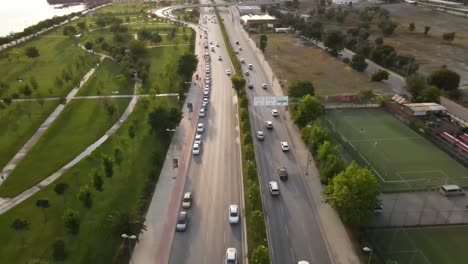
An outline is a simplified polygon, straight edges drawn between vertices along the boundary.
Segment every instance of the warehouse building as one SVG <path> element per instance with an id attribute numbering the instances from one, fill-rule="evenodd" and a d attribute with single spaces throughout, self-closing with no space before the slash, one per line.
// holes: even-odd
<path id="1" fill-rule="evenodd" d="M 241 16 L 241 24 L 247 26 L 255 26 L 260 25 L 273 24 L 277 22 L 277 20 L 275 17 L 268 15 L 243 15 L 245 16 Z"/>
<path id="2" fill-rule="evenodd" d="M 252 14 L 254 15 L 258 15 L 262 13 L 261 8 L 258 6 L 237 6 L 237 8 L 241 16 L 246 15 Z"/>

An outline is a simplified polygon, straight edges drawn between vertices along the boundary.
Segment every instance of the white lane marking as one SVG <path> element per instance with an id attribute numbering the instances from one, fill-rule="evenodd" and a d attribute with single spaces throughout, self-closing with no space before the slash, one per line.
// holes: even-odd
<path id="1" fill-rule="evenodd" d="M 282 215 L 284 216 L 284 210 L 282 204 L 280 207 Z"/>
<path id="2" fill-rule="evenodd" d="M 223 233 L 223 239 L 225 245 L 226 243 L 226 232 L 224 228 Z"/>
<path id="3" fill-rule="evenodd" d="M 285 226 L 286 234 L 289 235 L 289 232 L 287 226 Z"/>
<path id="4" fill-rule="evenodd" d="M 291 247 L 290 250 L 292 262 L 294 262 L 294 255 L 293 250 Z"/>

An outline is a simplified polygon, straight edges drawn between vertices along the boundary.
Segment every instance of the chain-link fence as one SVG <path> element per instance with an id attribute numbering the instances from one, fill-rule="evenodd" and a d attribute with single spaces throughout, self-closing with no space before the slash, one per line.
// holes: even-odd
<path id="1" fill-rule="evenodd" d="M 383 212 L 375 216 L 372 225 L 375 227 L 400 227 L 423 226 L 443 225 L 456 224 L 464 224 L 468 223 L 468 209 L 454 209 L 452 210 L 430 210 L 408 211 L 397 211 Z"/>

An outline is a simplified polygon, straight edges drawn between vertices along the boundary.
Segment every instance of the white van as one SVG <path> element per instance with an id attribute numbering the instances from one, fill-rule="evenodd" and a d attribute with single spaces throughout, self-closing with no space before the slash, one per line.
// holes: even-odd
<path id="1" fill-rule="evenodd" d="M 465 195 L 464 190 L 457 185 L 444 185 L 440 187 L 439 191 L 442 195 L 447 196 L 460 196 Z"/>
<path id="2" fill-rule="evenodd" d="M 269 189 L 272 196 L 278 196 L 280 192 L 279 193 L 279 188 L 277 183 L 276 181 L 273 181 L 269 182 Z"/>

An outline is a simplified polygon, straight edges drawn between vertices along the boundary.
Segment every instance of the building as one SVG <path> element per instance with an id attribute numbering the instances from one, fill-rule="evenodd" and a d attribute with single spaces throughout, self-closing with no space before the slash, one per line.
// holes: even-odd
<path id="1" fill-rule="evenodd" d="M 247 26 L 253 26 L 260 25 L 273 24 L 277 22 L 277 20 L 275 17 L 265 14 L 267 15 L 247 15 L 241 16 L 241 24 Z"/>
<path id="2" fill-rule="evenodd" d="M 404 111 L 413 116 L 425 116 L 429 114 L 446 114 L 448 110 L 444 107 L 438 104 L 434 103 L 406 103 L 408 104 L 403 104 L 404 108 Z"/>
<path id="3" fill-rule="evenodd" d="M 261 8 L 258 6 L 237 6 L 238 11 L 241 16 L 246 15 L 252 14 L 254 15 L 258 15 L 262 13 Z"/>

